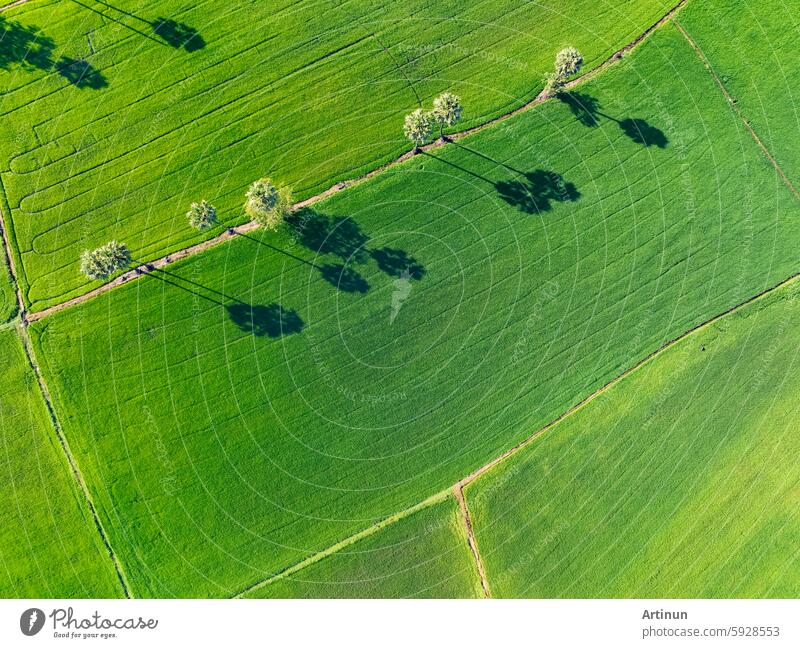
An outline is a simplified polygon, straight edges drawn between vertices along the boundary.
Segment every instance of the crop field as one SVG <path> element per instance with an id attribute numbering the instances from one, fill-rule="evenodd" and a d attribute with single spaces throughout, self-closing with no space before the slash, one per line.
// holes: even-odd
<path id="1" fill-rule="evenodd" d="M 786 0 L 623 0 L 619 2 L 484 0 L 327 0 L 212 3 L 208 0 L 28 0 L 0 11 L 0 408 L 0 597 L 383 598 L 800 597 L 798 431 L 800 276 L 800 132 L 797 11 Z M 445 91 L 459 94 L 465 110 L 451 137 L 411 153 L 403 118 Z M 276 230 L 245 226 L 244 191 L 263 175 L 292 188 L 296 204 Z M 128 246 L 130 276 L 91 281 L 79 268 L 80 253 L 113 240 Z M 541 92 L 556 53 L 569 44 L 583 52 L 583 68 L 558 95 Z M 201 233 L 188 225 L 186 210 L 201 198 L 216 205 L 220 221 Z"/>
<path id="2" fill-rule="evenodd" d="M 186 226 L 184 213 L 191 202 L 206 198 L 218 207 L 222 222 L 209 236 L 243 220 L 241 195 L 250 183 L 265 174 L 292 185 L 298 198 L 305 198 L 393 159 L 408 148 L 399 128 L 404 114 L 446 89 L 459 92 L 468 108 L 462 126 L 475 126 L 518 107 L 538 94 L 555 52 L 569 42 L 582 50 L 589 70 L 651 26 L 670 7 L 662 0 L 628 0 L 612 3 L 572 0 L 569 14 L 558 0 L 522 4 L 513 0 L 406 0 L 397 3 L 356 0 L 229 2 L 158 0 L 33 0 L 3 12 L 0 18 L 0 71 L 2 75 L 0 161 L 3 208 L 14 238 L 24 299 L 34 312 L 86 291 L 91 286 L 77 271 L 78 254 L 114 238 L 125 241 L 138 261 L 151 260 L 203 238 Z"/>
<path id="3" fill-rule="evenodd" d="M 800 290 L 795 282 L 683 340 L 499 466 L 470 484 L 465 491 L 471 507 L 478 544 L 494 595 L 522 597 L 663 597 L 670 598 L 799 597 L 800 565 L 796 548 L 800 527 L 797 504 L 800 473 L 796 458 L 800 449 L 798 349 L 800 345 Z"/>
<path id="4" fill-rule="evenodd" d="M 85 502 L 75 483 L 66 459 L 54 432 L 36 380 L 29 366 L 19 338 L 13 330 L 0 330 L 0 476 L 0 592 L 3 597 L 89 597 L 108 598 L 122 595 L 111 561 L 85 508 Z"/>
<path id="5" fill-rule="evenodd" d="M 293 574 L 282 577 L 250 593 L 247 597 L 282 598 L 460 598 L 481 596 L 481 587 L 476 567 L 468 549 L 465 529 L 455 499 L 450 498 L 423 509 Z"/>
<path id="6" fill-rule="evenodd" d="M 800 20 L 796 5 L 780 0 L 741 3 L 734 0 L 711 0 L 707 2 L 689 3 L 680 18 L 680 22 L 701 50 L 736 102 L 738 107 L 796 187 L 800 184 L 800 149 L 796 144 L 796 135 L 800 127 L 800 69 L 794 64 Z"/>
<path id="7" fill-rule="evenodd" d="M 0 254 L 0 325 L 6 323 L 17 313 L 18 307 L 17 302 L 8 267 Z"/>
<path id="8" fill-rule="evenodd" d="M 562 99 L 549 101 L 457 142 L 411 159 L 291 216 L 283 232 L 248 234 L 31 324 L 29 329 L 60 420 L 134 596 L 234 596 L 446 488 L 531 434 L 667 342 L 795 273 L 800 225 L 798 201 L 762 152 L 679 29 L 667 23 L 627 56 Z"/>

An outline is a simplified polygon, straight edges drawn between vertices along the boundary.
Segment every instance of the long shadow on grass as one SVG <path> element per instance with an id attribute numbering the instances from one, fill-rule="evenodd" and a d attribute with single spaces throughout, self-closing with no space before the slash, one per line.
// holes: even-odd
<path id="1" fill-rule="evenodd" d="M 572 113 L 581 124 L 590 127 L 599 127 L 599 118 L 603 117 L 617 123 L 625 135 L 634 142 L 646 147 L 653 146 L 664 149 L 668 143 L 668 138 L 663 131 L 640 118 L 628 118 L 620 120 L 601 111 L 599 101 L 589 94 L 577 92 L 561 92 L 556 96 L 560 101 L 569 107 Z"/>
<path id="2" fill-rule="evenodd" d="M 100 89 L 108 86 L 108 82 L 102 73 L 85 60 L 65 56 L 55 59 L 54 52 L 56 45 L 52 38 L 43 34 L 38 27 L 31 25 L 26 26 L 14 21 L 9 21 L 0 13 L 0 70 L 6 70 L 15 65 L 26 70 L 41 70 L 47 72 L 55 71 L 69 83 L 80 89 Z"/>
<path id="3" fill-rule="evenodd" d="M 90 5 L 77 0 L 71 0 L 83 7 L 106 18 L 135 33 L 157 43 L 177 49 L 183 49 L 188 52 L 193 52 L 205 47 L 206 43 L 201 34 L 195 28 L 171 18 L 160 16 L 151 21 L 136 14 L 118 7 L 102 0 L 90 0 L 95 4 L 101 5 L 111 11 L 101 11 Z M 127 19 L 134 20 L 142 24 L 142 29 L 133 26 L 124 21 Z"/>
<path id="4" fill-rule="evenodd" d="M 212 288 L 163 269 L 155 268 L 150 265 L 145 265 L 147 274 L 165 283 L 189 293 L 211 303 L 225 308 L 230 319 L 241 330 L 259 337 L 264 336 L 275 338 L 301 332 L 304 327 L 304 322 L 296 310 L 288 309 L 277 303 L 263 304 L 250 304 Z M 189 284 L 191 287 L 182 284 Z"/>
<path id="5" fill-rule="evenodd" d="M 318 270 L 322 278 L 340 291 L 354 293 L 366 293 L 369 289 L 369 282 L 353 267 L 366 264 L 370 259 L 374 260 L 379 270 L 392 277 L 408 277 L 419 281 L 425 275 L 425 266 L 403 250 L 391 247 L 369 248 L 370 238 L 352 217 L 327 216 L 306 207 L 286 217 L 286 227 L 291 239 L 316 255 L 327 258 L 336 257 L 335 261 L 316 264 L 270 244 L 261 239 L 243 234 L 245 238 L 269 248 Z"/>
<path id="6" fill-rule="evenodd" d="M 525 213 L 539 213 L 552 210 L 552 202 L 572 202 L 577 200 L 581 194 L 573 183 L 567 181 L 558 173 L 541 169 L 525 172 L 468 147 L 454 142 L 453 145 L 464 151 L 491 162 L 512 172 L 516 177 L 507 180 L 495 181 L 443 158 L 423 153 L 436 160 L 456 168 L 492 185 L 504 201 Z"/>

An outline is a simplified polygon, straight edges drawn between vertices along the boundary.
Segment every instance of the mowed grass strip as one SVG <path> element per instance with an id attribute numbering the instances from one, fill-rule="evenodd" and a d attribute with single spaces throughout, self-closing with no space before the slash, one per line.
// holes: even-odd
<path id="1" fill-rule="evenodd" d="M 547 433 L 533 444 L 468 486 L 466 491 L 484 561 L 494 595 L 510 597 L 753 598 L 770 597 L 795 598 L 800 592 L 800 557 L 796 540 L 800 531 L 797 503 L 800 486 L 800 470 L 795 459 L 800 448 L 800 425 L 798 362 L 800 296 L 796 282 L 683 340 Z"/>
<path id="2" fill-rule="evenodd" d="M 627 0 L 618 4 L 573 0 L 567 12 L 558 0 L 522 4 L 511 0 L 368 2 L 362 0 L 240 3 L 164 1 L 32 0 L 0 17 L 0 115 L 6 128 L 0 142 L 0 173 L 8 198 L 21 261 L 25 298 L 35 311 L 86 291 L 91 285 L 77 272 L 79 254 L 115 238 L 124 241 L 139 259 L 152 259 L 200 240 L 202 236 L 187 226 L 185 214 L 190 203 L 206 198 L 217 207 L 223 224 L 205 235 L 216 235 L 223 226 L 243 221 L 243 193 L 252 181 L 267 174 L 292 186 L 302 199 L 390 160 L 411 147 L 402 137 L 402 116 L 446 89 L 461 94 L 466 107 L 464 128 L 512 110 L 536 96 L 559 48 L 571 43 L 581 49 L 591 69 L 642 32 L 671 7 L 665 0 Z"/>
<path id="3" fill-rule="evenodd" d="M 36 380 L 29 365 L 16 330 L 0 330 L 0 517 L 4 521 L 0 530 L 0 598 L 108 598 L 122 595 L 112 562 L 102 542 L 53 429 Z"/>
<path id="4" fill-rule="evenodd" d="M 796 201 L 751 138 L 679 31 L 669 25 L 643 44 L 632 56 L 590 82 L 570 104 L 550 102 L 430 156 L 423 155 L 293 218 L 294 234 L 245 236 L 31 325 L 66 433 L 136 596 L 230 596 L 454 484 L 546 423 L 663 344 L 795 272 L 800 221 Z"/>
<path id="5" fill-rule="evenodd" d="M 783 0 L 768 0 L 744 3 L 733 0 L 711 0 L 707 2 L 690 2 L 680 16 L 680 22 L 700 48 L 744 115 L 796 188 L 800 186 L 800 151 L 796 145 L 797 135 L 800 130 L 800 70 L 796 64 L 796 53 L 800 30 L 797 7 Z"/>
<path id="6" fill-rule="evenodd" d="M 248 594 L 248 598 L 480 598 L 482 593 L 478 572 L 468 547 L 465 526 L 455 499 L 451 496 L 398 521 L 299 571 L 281 578 Z"/>

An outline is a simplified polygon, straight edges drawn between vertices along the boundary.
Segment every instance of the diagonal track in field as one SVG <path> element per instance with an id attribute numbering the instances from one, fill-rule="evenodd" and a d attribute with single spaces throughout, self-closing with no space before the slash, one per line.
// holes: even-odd
<path id="1" fill-rule="evenodd" d="M 452 486 L 431 496 L 425 500 L 399 512 L 352 536 L 351 536 L 328 548 L 312 555 L 308 558 L 250 586 L 232 597 L 238 598 L 278 580 L 322 559 L 385 527 L 445 498 L 452 493 L 456 495 L 467 529 L 470 549 L 476 562 L 484 592 L 488 598 L 491 594 L 487 576 L 475 541 L 471 518 L 467 507 L 464 489 L 471 483 L 526 447 L 547 432 L 566 419 L 578 412 L 619 383 L 658 357 L 694 334 L 706 329 L 723 319 L 764 298 L 776 291 L 795 283 L 800 277 L 800 272 L 796 272 L 785 279 L 714 316 L 694 326 L 678 336 L 668 341 L 574 405 L 505 452 L 484 464 Z"/>
<path id="2" fill-rule="evenodd" d="M 672 22 L 694 51 L 712 77 L 730 106 L 744 124 L 749 133 L 772 165 L 784 183 L 791 191 L 798 200 L 800 200 L 800 193 L 785 173 L 775 158 L 763 142 L 739 107 L 735 99 L 730 93 L 699 46 L 678 21 L 676 18 Z"/>
<path id="3" fill-rule="evenodd" d="M 4 221 L 2 208 L 0 208 L 0 233 L 3 244 L 3 248 L 20 310 L 20 323 L 13 322 L 8 325 L 15 327 L 20 337 L 25 354 L 31 369 L 34 374 L 54 431 L 68 462 L 74 477 L 83 495 L 95 526 L 114 566 L 119 583 L 126 598 L 132 598 L 129 587 L 120 563 L 112 547 L 98 514 L 85 481 L 75 458 L 71 451 L 58 419 L 56 413 L 48 387 L 35 357 L 35 353 L 28 333 L 25 306 L 15 268 L 13 254 Z"/>
<path id="4" fill-rule="evenodd" d="M 484 565 L 477 546 L 477 541 L 474 534 L 472 519 L 465 499 L 462 485 L 458 483 L 453 488 L 454 495 L 458 503 L 460 510 L 466 529 L 468 545 L 475 561 L 481 584 L 482 589 L 484 594 L 484 598 L 492 598 L 491 592 L 486 574 Z"/>
<path id="5" fill-rule="evenodd" d="M 160 269 L 175 262 L 221 244 L 240 234 L 249 233 L 259 226 L 253 221 L 229 229 L 213 238 L 179 250 L 125 272 L 113 280 L 83 294 L 55 305 L 27 315 L 28 321 L 35 321 L 57 312 L 84 302 L 149 273 L 153 269 Z M 658 29 L 669 22 L 689 0 L 681 0 L 657 21 L 634 39 L 591 70 L 566 84 L 565 89 L 571 90 L 600 74 L 628 54 L 637 46 Z M 322 192 L 297 203 L 293 207 L 294 211 L 308 207 L 343 190 L 360 184 L 412 158 L 414 152 L 408 151 L 397 158 L 358 177 L 339 182 Z M 450 140 L 458 140 L 481 131 L 521 113 L 529 110 L 551 99 L 542 92 L 532 100 L 516 109 L 474 127 L 448 135 Z M 421 150 L 426 152 L 445 146 L 447 142 L 435 141 L 422 147 Z"/>
<path id="6" fill-rule="evenodd" d="M 133 598 L 120 562 L 113 549 L 100 519 L 88 488 L 75 458 L 71 451 L 56 414 L 50 393 L 37 362 L 27 328 L 23 323 L 18 329 L 29 364 L 35 376 L 53 427 L 60 445 L 67 459 L 74 477 L 83 495 L 95 526 L 100 536 L 102 542 L 114 566 L 119 583 L 126 598 Z"/>

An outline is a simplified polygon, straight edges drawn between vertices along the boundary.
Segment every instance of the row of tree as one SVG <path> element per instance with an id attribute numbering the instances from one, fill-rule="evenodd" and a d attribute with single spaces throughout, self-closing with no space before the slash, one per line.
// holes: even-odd
<path id="1" fill-rule="evenodd" d="M 274 184 L 269 178 L 261 178 L 252 184 L 246 193 L 245 210 L 259 225 L 269 230 L 274 230 L 278 228 L 293 205 L 290 188 Z M 87 250 L 82 253 L 80 260 L 80 271 L 92 280 L 104 280 L 120 270 L 129 266 L 132 260 L 131 254 L 125 245 L 116 241 L 112 241 L 94 250 Z M 191 203 L 187 216 L 189 226 L 202 231 L 217 225 L 217 210 L 207 200 Z"/>
<path id="2" fill-rule="evenodd" d="M 432 110 L 428 111 L 419 108 L 406 115 L 404 123 L 404 134 L 414 145 L 413 153 L 417 153 L 422 145 L 429 141 L 436 126 L 438 125 L 440 138 L 444 142 L 444 128 L 453 126 L 461 120 L 463 109 L 460 97 L 447 91 L 434 99 Z M 555 59 L 554 70 L 546 75 L 544 92 L 546 96 L 554 96 L 563 90 L 568 80 L 579 72 L 583 63 L 583 57 L 575 47 L 567 47 L 559 52 Z"/>
<path id="3" fill-rule="evenodd" d="M 431 110 L 427 111 L 420 108 L 407 115 L 404 122 L 404 135 L 415 145 L 413 150 L 416 154 L 422 145 L 429 141 L 437 125 L 440 139 L 445 142 L 444 128 L 456 125 L 461 119 L 463 111 L 461 99 L 453 93 L 445 92 L 434 99 Z M 261 178 L 252 184 L 245 195 L 245 212 L 258 224 L 268 230 L 277 230 L 292 207 L 292 194 L 288 187 L 278 185 L 268 178 Z M 80 271 L 89 278 L 105 280 L 116 272 L 129 266 L 131 262 L 131 255 L 125 245 L 114 240 L 97 249 L 83 252 L 80 259 Z M 546 76 L 544 92 L 547 96 L 554 96 L 563 90 L 568 80 L 579 72 L 584 61 L 579 51 L 569 46 L 557 54 L 553 71 Z M 216 208 L 205 200 L 191 204 L 187 217 L 190 226 L 201 231 L 212 227 L 218 223 Z"/>

